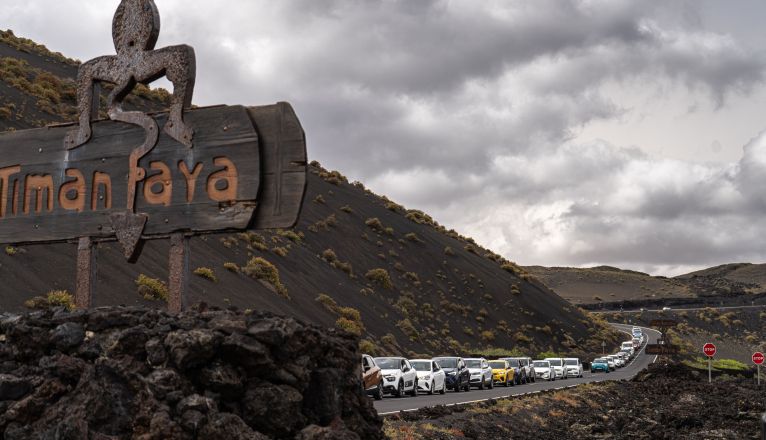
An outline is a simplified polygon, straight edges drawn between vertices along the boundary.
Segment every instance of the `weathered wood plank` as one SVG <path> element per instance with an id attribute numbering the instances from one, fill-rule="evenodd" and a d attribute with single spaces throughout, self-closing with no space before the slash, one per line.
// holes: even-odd
<path id="1" fill-rule="evenodd" d="M 93 124 L 93 140 L 81 147 L 68 151 L 64 149 L 63 141 L 67 128 L 63 127 L 16 132 L 0 136 L 0 200 L 0 243 L 22 243 L 64 241 L 83 236 L 108 237 L 114 234 L 109 217 L 114 212 L 126 209 L 130 152 L 143 142 L 144 133 L 141 128 L 117 122 L 103 121 Z M 154 150 L 140 160 L 139 165 L 147 171 L 147 178 L 136 186 L 136 212 L 149 214 L 149 220 L 144 231 L 144 237 L 184 230 L 198 232 L 245 228 L 250 224 L 257 205 L 261 179 L 261 162 L 258 136 L 246 109 L 238 106 L 193 110 L 185 116 L 195 131 L 194 148 L 189 149 L 163 134 Z M 157 115 L 158 124 L 162 127 L 166 115 Z"/>
<path id="2" fill-rule="evenodd" d="M 295 113 L 289 103 L 281 102 L 274 105 L 249 108 L 249 113 L 257 128 L 260 140 L 262 163 L 262 183 L 258 209 L 250 228 L 257 229 L 290 228 L 297 222 L 303 203 L 307 181 L 307 159 L 305 134 Z"/>

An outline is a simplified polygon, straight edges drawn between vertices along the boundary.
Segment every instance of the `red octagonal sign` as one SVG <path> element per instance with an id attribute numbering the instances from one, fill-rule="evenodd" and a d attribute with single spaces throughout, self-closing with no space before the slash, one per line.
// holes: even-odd
<path id="1" fill-rule="evenodd" d="M 709 357 L 713 357 L 715 354 L 717 350 L 715 345 L 711 343 L 706 343 L 703 347 L 703 351 L 705 355 Z"/>
<path id="2" fill-rule="evenodd" d="M 752 360 L 755 364 L 759 365 L 763 364 L 764 360 L 764 356 L 763 353 L 759 352 L 755 352 L 752 356 Z"/>

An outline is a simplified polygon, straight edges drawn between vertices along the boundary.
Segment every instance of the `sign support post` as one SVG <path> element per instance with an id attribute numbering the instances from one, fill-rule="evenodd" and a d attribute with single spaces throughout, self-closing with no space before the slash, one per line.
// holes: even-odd
<path id="1" fill-rule="evenodd" d="M 75 302 L 76 307 L 80 309 L 86 309 L 91 307 L 96 278 L 96 247 L 93 241 L 90 237 L 81 237 L 78 242 Z"/>
<path id="2" fill-rule="evenodd" d="M 169 261 L 169 287 L 168 310 L 172 313 L 178 313 L 184 309 L 188 303 L 187 297 L 189 277 L 189 260 L 190 248 L 189 244 L 190 238 L 180 231 L 179 233 L 174 233 L 171 237 Z"/>
<path id="3" fill-rule="evenodd" d="M 703 347 L 703 352 L 708 358 L 708 363 L 709 383 L 712 383 L 712 359 L 715 354 L 717 350 L 715 345 L 711 343 L 706 343 Z"/>
<path id="4" fill-rule="evenodd" d="M 757 384 L 760 388 L 760 369 L 761 365 L 764 361 L 764 357 L 763 353 L 759 352 L 755 352 L 752 356 L 752 361 L 756 364 L 757 368 Z"/>

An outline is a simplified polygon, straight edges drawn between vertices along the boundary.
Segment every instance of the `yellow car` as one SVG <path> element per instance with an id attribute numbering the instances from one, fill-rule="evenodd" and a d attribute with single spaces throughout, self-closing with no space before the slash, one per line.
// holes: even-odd
<path id="1" fill-rule="evenodd" d="M 510 386 L 514 386 L 514 370 L 507 361 L 503 360 L 492 360 L 494 361 L 489 361 L 489 365 L 492 371 L 493 382 L 497 384 L 501 384 L 506 387 Z"/>

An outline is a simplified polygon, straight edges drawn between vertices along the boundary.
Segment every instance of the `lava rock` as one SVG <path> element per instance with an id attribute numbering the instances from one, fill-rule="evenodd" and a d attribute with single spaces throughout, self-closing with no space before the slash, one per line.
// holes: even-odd
<path id="1" fill-rule="evenodd" d="M 30 381 L 24 378 L 20 378 L 12 375 L 4 374 L 0 374 L 0 401 L 11 400 L 17 400 L 29 393 L 32 387 Z"/>

